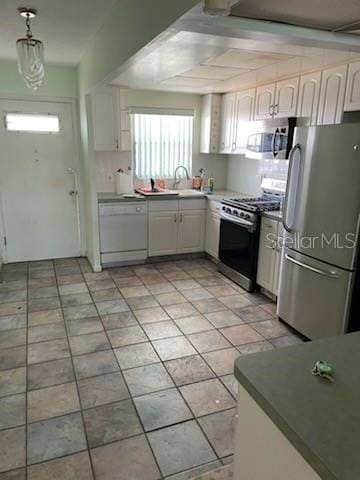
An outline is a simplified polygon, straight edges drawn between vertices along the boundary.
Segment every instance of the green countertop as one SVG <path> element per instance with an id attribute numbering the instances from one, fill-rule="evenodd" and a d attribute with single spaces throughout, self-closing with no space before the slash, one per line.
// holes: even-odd
<path id="1" fill-rule="evenodd" d="M 223 198 L 242 197 L 249 197 L 250 195 L 232 191 L 228 190 L 216 190 L 211 194 L 194 192 L 194 194 L 189 193 L 189 190 L 186 190 L 184 194 L 181 189 L 178 196 L 170 196 L 148 197 L 138 194 L 133 198 L 128 198 L 118 194 L 110 192 L 100 192 L 97 194 L 99 203 L 112 202 L 117 202 L 128 201 L 126 202 L 141 200 L 166 200 L 179 198 L 180 199 L 208 198 L 209 200 L 218 201 L 220 202 Z"/>
<path id="2" fill-rule="evenodd" d="M 360 480 L 360 332 L 334 338 L 320 340 L 286 348 L 241 357 L 235 361 L 235 377 L 318 474 L 324 480 Z M 311 370 L 317 360 L 324 360 L 332 364 L 335 370 L 335 382 L 311 375 Z"/>

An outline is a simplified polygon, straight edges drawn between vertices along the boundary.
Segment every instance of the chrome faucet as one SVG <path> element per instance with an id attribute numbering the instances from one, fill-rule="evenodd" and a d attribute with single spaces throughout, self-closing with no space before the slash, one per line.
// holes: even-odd
<path id="1" fill-rule="evenodd" d="M 191 179 L 190 178 L 188 170 L 185 166 L 181 165 L 180 165 L 175 169 L 174 176 L 174 181 L 173 188 L 176 189 L 179 184 L 181 180 L 180 177 L 178 180 L 177 177 L 177 173 L 179 169 L 183 169 L 185 171 L 187 180 Z"/>

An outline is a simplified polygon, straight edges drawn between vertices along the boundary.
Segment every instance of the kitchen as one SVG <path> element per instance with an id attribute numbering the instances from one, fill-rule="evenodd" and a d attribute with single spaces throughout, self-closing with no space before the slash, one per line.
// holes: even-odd
<path id="1" fill-rule="evenodd" d="M 303 432 L 288 410 L 294 400 L 272 370 L 286 363 L 298 373 L 291 387 L 299 396 L 307 377 L 300 365 L 303 361 L 309 377 L 308 395 L 326 403 L 328 389 L 334 384 L 333 408 L 343 409 L 357 392 L 349 387 L 345 403 L 339 384 L 347 383 L 348 366 L 356 356 L 356 334 L 342 335 L 358 329 L 358 299 L 357 248 L 336 249 L 329 240 L 332 233 L 358 235 L 359 201 L 358 133 L 360 45 L 355 34 L 327 31 L 348 23 L 347 11 L 324 20 L 320 11 L 315 19 L 282 23 L 276 1 L 267 22 L 246 5 L 233 5 L 230 17 L 221 8 L 230 2 L 207 2 L 196 5 L 190 1 L 154 21 L 153 30 L 135 27 L 143 48 L 128 43 L 101 64 L 97 48 L 114 47 L 102 37 L 120 21 L 125 31 L 137 15 L 115 1 L 97 39 L 76 69 L 45 64 L 48 82 L 30 99 L 10 61 L 2 63 L 9 82 L 1 84 L 1 107 L 6 119 L 1 134 L 5 153 L 0 164 L 1 235 L 0 310 L 0 402 L 3 408 L 0 477 L 31 478 L 143 478 L 249 478 L 255 471 L 258 478 L 356 478 L 357 459 L 343 453 L 343 463 L 335 462 L 310 439 L 325 429 L 329 410 L 312 421 L 313 433 Z M 48 114 L 45 132 L 29 135 L 18 122 L 35 112 Z M 296 244 L 296 233 L 305 238 L 329 234 L 321 249 Z M 271 463 L 264 452 L 270 444 L 284 452 L 284 462 Z M 273 391 L 256 369 L 266 369 L 278 388 Z M 41 10 L 32 27 L 40 38 Z M 310 374 L 317 359 L 330 362 L 318 365 L 317 378 Z M 299 440 L 282 427 L 286 418 Z M 349 420 L 344 413 L 335 435 Z M 23 163 L 24 152 L 29 152 L 31 163 Z M 285 404 L 278 399 L 280 391 L 289 401 Z M 248 446 L 244 445 L 241 432 L 247 432 Z M 263 444 L 255 434 L 259 430 L 264 434 Z M 55 160 L 50 170 L 43 159 Z M 255 462 L 250 450 L 260 452 Z M 72 429 L 68 441 L 62 433 Z M 337 347 L 344 354 L 332 356 Z M 24 210 L 24 192 L 29 200 Z"/>

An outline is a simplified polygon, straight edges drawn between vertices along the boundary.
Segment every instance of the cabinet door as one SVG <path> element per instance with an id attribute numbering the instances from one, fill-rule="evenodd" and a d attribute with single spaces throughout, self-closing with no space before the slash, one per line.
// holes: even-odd
<path id="1" fill-rule="evenodd" d="M 256 89 L 256 98 L 254 120 L 261 120 L 271 118 L 272 106 L 274 105 L 275 95 L 275 83 L 263 86 Z"/>
<path id="2" fill-rule="evenodd" d="M 298 105 L 297 112 L 297 117 L 305 118 L 308 119 L 309 125 L 316 125 L 317 121 L 320 90 L 321 72 L 316 72 L 301 76 L 300 80 Z"/>
<path id="3" fill-rule="evenodd" d="M 299 81 L 299 77 L 277 82 L 276 86 L 275 103 L 274 110 L 277 117 L 292 117 L 296 115 L 297 102 L 298 98 Z"/>
<path id="4" fill-rule="evenodd" d="M 270 230 L 262 228 L 260 234 L 260 239 L 258 260 L 257 277 L 257 283 L 268 291 L 273 293 L 273 285 L 274 273 L 276 257 L 276 250 L 275 246 L 276 242 L 276 235 L 269 236 L 269 234 L 275 233 Z"/>
<path id="5" fill-rule="evenodd" d="M 94 145 L 96 151 L 117 151 L 119 148 L 119 121 L 118 117 L 119 113 L 118 106 L 118 91 L 116 88 L 108 87 L 101 90 L 93 95 L 93 115 L 94 137 Z"/>
<path id="6" fill-rule="evenodd" d="M 318 125 L 341 123 L 343 115 L 345 92 L 347 72 L 347 65 L 343 65 L 341 66 L 332 68 L 323 71 L 320 93 L 318 120 Z"/>
<path id="7" fill-rule="evenodd" d="M 175 254 L 177 250 L 178 220 L 178 211 L 167 211 L 159 212 L 153 212 L 149 213 L 148 223 L 149 240 L 148 242 L 149 256 L 158 256 Z"/>
<path id="8" fill-rule="evenodd" d="M 222 99 L 221 122 L 221 130 L 219 150 L 220 153 L 227 153 L 231 152 L 233 145 L 233 131 L 235 108 L 235 101 L 236 97 L 235 94 L 225 94 Z"/>
<path id="9" fill-rule="evenodd" d="M 237 93 L 236 96 L 235 109 L 234 134 L 233 153 L 242 153 L 246 147 L 247 143 L 248 132 L 246 128 L 245 128 L 249 121 L 253 119 L 255 103 L 255 89 L 251 89 L 246 91 Z"/>
<path id="10" fill-rule="evenodd" d="M 347 83 L 345 101 L 345 105 L 344 110 L 347 111 L 360 110 L 360 62 L 356 62 L 349 65 L 348 79 Z"/>
<path id="11" fill-rule="evenodd" d="M 178 228 L 178 253 L 187 253 L 204 251 L 205 229 L 206 210 L 185 210 L 184 211 L 180 211 Z"/>
<path id="12" fill-rule="evenodd" d="M 208 254 L 217 259 L 219 258 L 218 253 L 219 255 L 219 246 L 220 224 L 220 215 L 214 211 L 208 209 L 207 213 L 206 222 L 205 250 Z"/>
<path id="13" fill-rule="evenodd" d="M 200 139 L 200 153 L 217 153 L 219 149 L 220 112 L 221 110 L 221 95 L 213 94 L 209 94 L 202 97 L 201 114 Z"/>

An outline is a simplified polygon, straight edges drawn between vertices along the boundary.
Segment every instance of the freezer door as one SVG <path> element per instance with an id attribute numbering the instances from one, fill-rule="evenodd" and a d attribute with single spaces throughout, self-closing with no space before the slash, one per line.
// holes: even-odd
<path id="1" fill-rule="evenodd" d="M 283 320 L 308 338 L 313 339 L 339 335 L 346 333 L 354 274 L 312 259 L 306 256 L 285 248 L 283 252 L 281 267 L 280 286 L 278 299 L 277 314 Z"/>
<path id="2" fill-rule="evenodd" d="M 345 124 L 313 127 L 300 127 L 295 129 L 294 143 L 295 147 L 290 157 L 289 173 L 284 211 L 284 226 L 288 229 L 285 242 L 288 247 L 325 262 L 349 270 L 355 269 L 357 251 L 356 246 L 359 234 L 360 192 L 360 124 Z"/>

